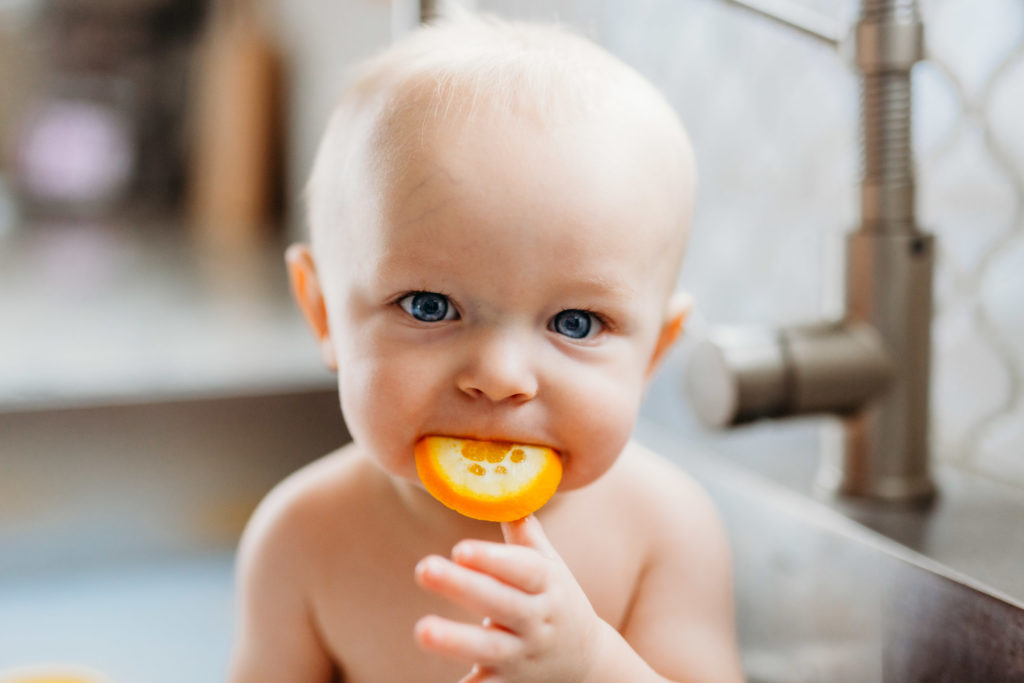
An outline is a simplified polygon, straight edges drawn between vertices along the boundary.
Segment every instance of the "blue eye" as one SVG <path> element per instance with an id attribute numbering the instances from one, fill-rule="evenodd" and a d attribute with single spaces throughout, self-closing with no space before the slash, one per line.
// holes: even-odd
<path id="1" fill-rule="evenodd" d="M 601 330 L 601 322 L 595 315 L 587 311 L 576 309 L 563 310 L 555 315 L 550 324 L 551 329 L 557 333 L 573 339 L 583 339 Z"/>
<path id="2" fill-rule="evenodd" d="M 437 322 L 447 320 L 452 320 L 457 318 L 456 310 L 450 303 L 447 297 L 441 294 L 429 292 L 415 292 L 400 299 L 398 303 L 403 310 L 419 321 L 428 322 Z"/>

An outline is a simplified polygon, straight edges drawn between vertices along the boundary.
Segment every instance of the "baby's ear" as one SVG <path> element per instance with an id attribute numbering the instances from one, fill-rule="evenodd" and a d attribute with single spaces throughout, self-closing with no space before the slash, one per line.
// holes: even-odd
<path id="1" fill-rule="evenodd" d="M 667 352 L 678 338 L 683 330 L 685 322 L 693 306 L 693 297 L 686 292 L 677 292 L 670 297 L 667 305 L 662 326 L 652 354 L 646 374 L 647 380 L 652 376 Z"/>
<path id="2" fill-rule="evenodd" d="M 329 331 L 325 304 L 314 260 L 308 244 L 293 244 L 286 251 L 285 257 L 292 293 L 301 311 L 316 339 L 324 362 L 333 371 L 337 371 L 337 363 Z"/>

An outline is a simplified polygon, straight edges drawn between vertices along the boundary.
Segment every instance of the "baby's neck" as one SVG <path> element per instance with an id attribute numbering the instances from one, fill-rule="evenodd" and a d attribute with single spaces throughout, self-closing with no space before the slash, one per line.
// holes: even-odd
<path id="1" fill-rule="evenodd" d="M 440 536 L 451 534 L 453 541 L 465 538 L 473 538 L 498 541 L 502 540 L 500 525 L 494 522 L 487 522 L 466 517 L 446 507 L 435 499 L 418 483 L 390 474 L 384 473 L 390 480 L 401 508 L 416 525 L 424 526 L 424 532 Z"/>

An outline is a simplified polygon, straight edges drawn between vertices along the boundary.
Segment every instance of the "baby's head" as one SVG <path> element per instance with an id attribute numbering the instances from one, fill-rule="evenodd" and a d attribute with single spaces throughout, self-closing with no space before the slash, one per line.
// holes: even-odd
<path id="1" fill-rule="evenodd" d="M 392 474 L 414 480 L 413 445 L 422 435 L 435 434 L 548 445 L 560 452 L 565 466 L 563 490 L 591 482 L 610 467 L 630 435 L 648 377 L 679 332 L 685 312 L 684 298 L 672 295 L 684 247 L 693 194 L 692 153 L 685 133 L 671 107 L 640 75 L 588 41 L 562 29 L 464 16 L 418 31 L 360 67 L 345 90 L 324 135 L 308 190 L 313 251 L 301 246 L 289 250 L 289 267 L 297 299 L 319 340 L 327 363 L 338 370 L 342 408 L 352 436 Z"/>

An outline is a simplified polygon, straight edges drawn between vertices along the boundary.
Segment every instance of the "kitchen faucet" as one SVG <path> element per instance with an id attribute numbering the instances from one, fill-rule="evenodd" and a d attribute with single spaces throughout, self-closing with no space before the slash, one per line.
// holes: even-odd
<path id="1" fill-rule="evenodd" d="M 846 237 L 845 312 L 840 319 L 771 329 L 717 328 L 694 348 L 688 361 L 687 390 L 697 415 L 708 424 L 723 427 L 761 418 L 823 413 L 837 415 L 842 421 L 842 442 L 825 449 L 818 474 L 818 486 L 842 496 L 894 502 L 927 502 L 936 494 L 929 463 L 929 401 L 932 292 L 935 246 L 933 236 L 922 231 L 915 221 L 915 183 L 911 146 L 911 69 L 923 56 L 923 27 L 916 0 L 863 0 L 851 37 L 861 82 L 861 139 L 863 151 L 860 226 Z M 838 47 L 842 41 L 841 32 L 785 0 L 727 0 Z"/>

